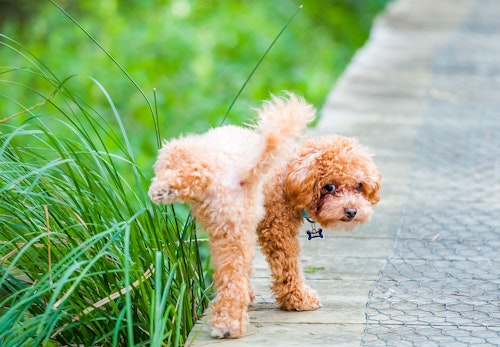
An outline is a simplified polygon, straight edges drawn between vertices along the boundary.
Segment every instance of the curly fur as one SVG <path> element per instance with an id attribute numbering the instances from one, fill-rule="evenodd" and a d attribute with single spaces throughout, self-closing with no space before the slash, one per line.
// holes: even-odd
<path id="1" fill-rule="evenodd" d="M 313 220 L 328 229 L 350 230 L 369 219 L 373 213 L 372 206 L 378 203 L 381 177 L 369 153 L 353 139 L 340 136 L 322 136 L 306 140 L 290 151 L 290 139 L 297 138 L 314 117 L 314 108 L 290 93 L 287 99 L 274 97 L 260 108 L 258 124 L 252 129 L 229 126 L 212 129 L 205 134 L 188 136 L 166 142 L 160 151 L 154 168 L 156 174 L 149 190 L 150 197 L 155 203 L 189 202 L 194 215 L 209 235 L 212 258 L 215 269 L 213 280 L 216 288 L 216 297 L 213 303 L 211 320 L 212 336 L 221 338 L 242 336 L 247 322 L 247 308 L 253 297 L 250 282 L 256 235 L 270 266 L 274 280 L 271 287 L 281 308 L 285 310 L 313 310 L 321 306 L 316 292 L 305 285 L 299 262 L 300 251 L 298 237 L 299 228 L 303 223 L 302 211 L 306 211 Z"/>
<path id="2" fill-rule="evenodd" d="M 299 255 L 300 251 L 298 237 L 299 228 L 303 223 L 303 210 L 316 222 L 326 228 L 341 230 L 351 230 L 356 226 L 369 220 L 373 212 L 371 207 L 378 203 L 381 176 L 367 150 L 359 145 L 355 139 L 338 136 L 321 136 L 304 141 L 297 149 L 295 156 L 272 172 L 264 187 L 266 215 L 257 228 L 258 240 L 270 266 L 274 280 L 271 288 L 281 309 L 302 311 L 316 309 L 321 306 L 316 292 L 306 286 L 299 264 Z M 330 193 L 328 185 L 333 185 L 336 189 Z"/>
<path id="3" fill-rule="evenodd" d="M 314 118 L 314 109 L 299 97 L 289 94 L 287 98 L 274 97 L 259 110 L 257 125 L 252 129 L 230 126 L 219 127 L 200 135 L 190 135 L 166 142 L 160 151 L 154 167 L 155 175 L 149 190 L 150 197 L 156 203 L 186 202 L 190 204 L 193 213 L 209 236 L 213 264 L 215 269 L 213 278 L 216 289 L 216 297 L 213 303 L 211 320 L 212 336 L 221 338 L 242 336 L 247 322 L 247 307 L 253 299 L 250 283 L 251 272 L 251 264 L 253 260 L 257 225 L 264 215 L 263 183 L 267 173 L 286 156 L 288 142 L 300 135 Z"/>

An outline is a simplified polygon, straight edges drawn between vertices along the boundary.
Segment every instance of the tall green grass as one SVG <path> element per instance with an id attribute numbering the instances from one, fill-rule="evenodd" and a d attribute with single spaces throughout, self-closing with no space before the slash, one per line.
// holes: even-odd
<path id="1" fill-rule="evenodd" d="M 104 86 L 94 80 L 94 84 L 108 101 L 108 107 L 97 112 L 71 88 L 74 77 L 60 79 L 19 44 L 8 37 L 0 36 L 0 48 L 14 52 L 23 58 L 23 66 L 0 67 L 0 97 L 0 102 L 17 104 L 21 112 L 0 117 L 0 346 L 65 346 L 69 345 L 106 346 L 128 345 L 175 346 L 183 344 L 188 332 L 208 303 L 207 285 L 197 244 L 195 223 L 191 220 L 182 223 L 177 219 L 173 208 L 152 205 L 146 193 L 150 177 L 137 165 L 127 132 L 127 127 Z M 14 96 L 16 90 L 29 94 L 33 104 L 23 106 Z M 30 74 L 31 85 L 16 83 L 16 76 Z M 152 121 L 156 114 L 151 109 Z"/>

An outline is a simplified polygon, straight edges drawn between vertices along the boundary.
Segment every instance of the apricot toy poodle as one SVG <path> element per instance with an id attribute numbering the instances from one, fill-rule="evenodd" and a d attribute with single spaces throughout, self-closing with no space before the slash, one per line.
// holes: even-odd
<path id="1" fill-rule="evenodd" d="M 244 333 L 247 320 L 247 307 L 254 297 L 251 290 L 250 278 L 252 273 L 251 267 L 255 249 L 257 226 L 264 216 L 264 205 L 263 184 L 267 173 L 286 157 L 293 139 L 299 137 L 314 118 L 314 108 L 301 99 L 289 93 L 287 98 L 272 97 L 271 101 L 265 102 L 259 111 L 257 125 L 251 129 L 234 126 L 225 126 L 212 129 L 203 134 L 197 135 L 193 134 L 166 142 L 160 150 L 157 161 L 154 166 L 155 175 L 149 190 L 149 194 L 153 202 L 168 204 L 175 202 L 185 202 L 191 205 L 192 212 L 209 236 L 214 272 L 213 280 L 216 288 L 216 296 L 212 305 L 211 328 L 211 335 L 218 338 L 239 337 Z"/>
<path id="2" fill-rule="evenodd" d="M 257 231 L 259 244 L 270 266 L 273 278 L 271 288 L 280 307 L 285 310 L 305 311 L 320 308 L 320 302 L 315 291 L 306 286 L 299 264 L 299 230 L 305 218 L 326 228 L 349 231 L 358 225 L 367 221 L 372 215 L 372 206 L 378 203 L 381 176 L 368 151 L 359 145 L 355 139 L 339 136 L 322 136 L 306 140 L 297 148 L 295 157 L 274 169 L 264 187 L 266 215 L 259 225 Z"/>

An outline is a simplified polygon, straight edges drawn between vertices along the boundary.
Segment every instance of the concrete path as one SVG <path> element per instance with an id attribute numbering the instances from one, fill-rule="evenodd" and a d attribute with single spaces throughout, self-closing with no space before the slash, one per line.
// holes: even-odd
<path id="1" fill-rule="evenodd" d="M 500 119 L 500 0 L 395 0 L 380 16 L 365 47 L 359 51 L 329 96 L 315 133 L 336 133 L 356 137 L 376 155 L 375 159 L 383 175 L 382 199 L 371 222 L 351 233 L 328 232 L 325 239 L 308 241 L 302 236 L 302 262 L 308 284 L 319 292 L 323 307 L 313 312 L 283 312 L 278 309 L 268 288 L 270 281 L 266 263 L 260 254 L 256 258 L 254 285 L 257 298 L 250 311 L 251 324 L 245 337 L 235 340 L 212 340 L 206 322 L 200 321 L 191 333 L 189 345 L 194 346 L 222 345 L 226 347 L 249 346 L 434 346 L 500 345 L 500 269 L 498 257 L 500 234 Z"/>

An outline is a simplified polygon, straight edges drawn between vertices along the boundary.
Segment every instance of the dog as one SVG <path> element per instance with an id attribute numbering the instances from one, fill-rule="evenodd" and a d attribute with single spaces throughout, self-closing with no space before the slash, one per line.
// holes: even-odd
<path id="1" fill-rule="evenodd" d="M 250 278 L 252 274 L 251 266 L 255 251 L 256 231 L 259 222 L 265 215 L 263 186 L 267 173 L 286 158 L 290 143 L 301 135 L 315 116 L 314 108 L 302 99 L 289 93 L 287 97 L 273 97 L 258 110 L 258 122 L 253 128 L 245 128 L 231 125 L 214 128 L 203 134 L 192 134 L 166 142 L 160 150 L 154 168 L 155 174 L 148 192 L 153 202 L 168 204 L 176 202 L 189 202 L 193 214 L 209 236 L 211 256 L 214 267 L 213 281 L 216 289 L 216 295 L 212 304 L 211 325 L 211 336 L 218 338 L 234 338 L 242 335 L 248 322 L 247 307 L 254 297 L 251 289 Z"/>
<path id="2" fill-rule="evenodd" d="M 304 284 L 304 280 L 299 264 L 299 229 L 304 221 L 304 216 L 311 221 L 325 228 L 350 231 L 356 226 L 369 220 L 373 212 L 372 207 L 380 201 L 379 192 L 381 184 L 381 176 L 372 159 L 371 154 L 354 139 L 336 135 L 325 135 L 306 140 L 297 147 L 295 156 L 275 169 L 269 174 L 264 188 L 266 213 L 257 230 L 259 244 L 270 266 L 273 279 L 271 287 L 277 302 L 283 310 L 307 311 L 319 308 L 320 302 L 316 292 Z"/>

